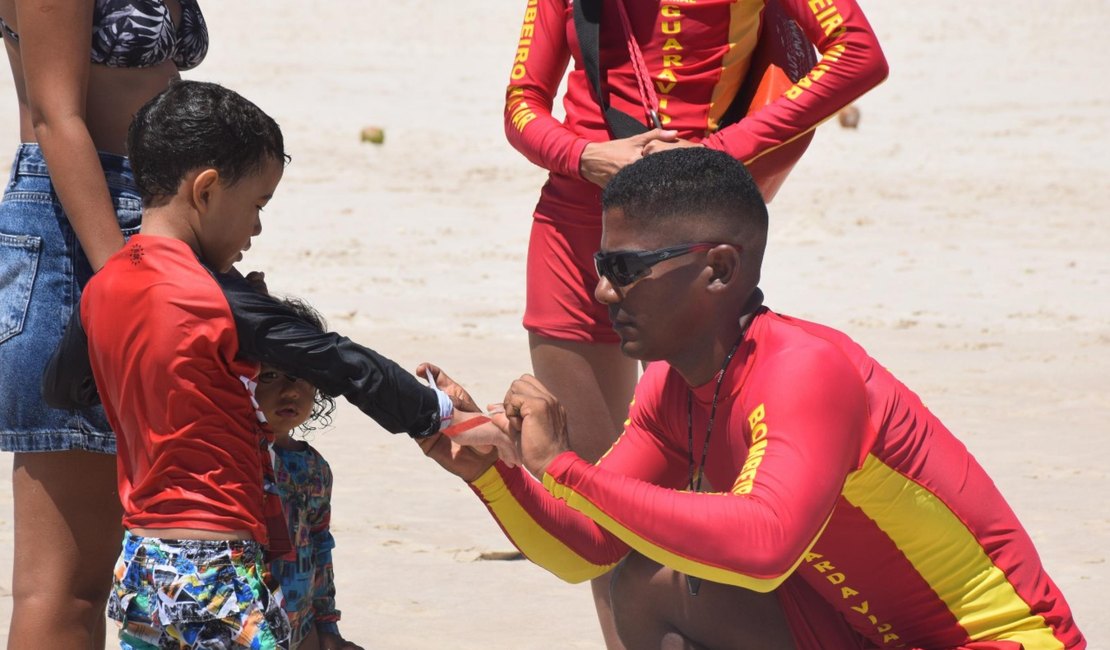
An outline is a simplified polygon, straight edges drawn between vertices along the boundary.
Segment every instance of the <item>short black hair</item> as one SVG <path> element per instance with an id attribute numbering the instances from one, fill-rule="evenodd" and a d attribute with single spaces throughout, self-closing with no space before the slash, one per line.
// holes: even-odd
<path id="1" fill-rule="evenodd" d="M 140 108 L 130 124 L 127 139 L 127 152 L 144 207 L 161 205 L 176 193 L 181 182 L 191 170 L 207 167 L 216 169 L 225 184 L 231 185 L 261 168 L 267 160 L 287 161 L 281 129 L 269 115 L 234 91 L 213 83 L 194 81 L 176 81 Z"/>
<path id="2" fill-rule="evenodd" d="M 666 150 L 646 156 L 616 174 L 602 192 L 602 205 L 605 210 L 620 209 L 626 219 L 637 221 L 649 228 L 667 227 L 676 220 L 686 221 L 692 217 L 716 221 L 716 230 L 735 233 L 738 237 L 754 242 L 765 242 L 768 222 L 766 205 L 754 180 L 742 163 L 725 153 L 702 147 L 688 147 Z"/>
<path id="3" fill-rule="evenodd" d="M 326 428 L 332 424 L 332 415 L 336 407 L 335 399 L 316 388 L 313 408 L 308 418 L 299 427 L 304 434 L 320 428 Z M 298 298 L 290 296 L 276 298 L 281 304 L 294 313 L 297 317 L 313 326 L 318 332 L 327 333 L 326 323 L 322 315 L 308 303 Z"/>

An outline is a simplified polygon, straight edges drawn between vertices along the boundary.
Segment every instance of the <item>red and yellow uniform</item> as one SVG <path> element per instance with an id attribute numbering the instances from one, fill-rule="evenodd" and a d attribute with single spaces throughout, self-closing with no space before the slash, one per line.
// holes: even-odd
<path id="1" fill-rule="evenodd" d="M 678 136 L 725 152 L 746 163 L 808 132 L 886 77 L 887 66 L 874 34 L 854 0 L 778 0 L 786 14 L 794 19 L 822 55 L 814 68 L 775 103 L 721 130 L 718 125 L 748 72 L 763 16 L 764 0 L 676 0 L 657 3 L 626 2 L 631 26 L 659 100 L 662 126 L 678 130 Z M 611 139 L 582 63 L 571 3 L 561 0 L 528 0 L 506 97 L 505 128 L 510 143 L 531 161 L 551 172 L 535 211 L 528 270 L 529 280 L 525 327 L 542 335 L 560 339 L 615 342 L 605 312 L 591 298 L 597 279 L 590 257 L 600 242 L 600 188 L 579 177 L 579 160 L 587 144 Z M 603 0 L 599 39 L 600 64 L 610 105 L 647 122 L 615 0 Z M 574 61 L 563 100 L 566 117 L 561 123 L 551 113 L 557 90 L 570 60 Z"/>
<path id="2" fill-rule="evenodd" d="M 631 549 L 688 575 L 760 591 L 778 590 L 801 647 L 816 615 L 796 606 L 799 579 L 805 593 L 815 594 L 840 616 L 832 619 L 869 641 L 859 647 L 1068 649 L 1086 647 L 1062 594 L 1045 572 L 1030 539 L 989 477 L 967 450 L 912 393 L 847 336 L 829 328 L 762 310 L 754 319 L 723 379 L 703 477 L 716 491 L 706 495 L 685 491 L 689 472 L 688 401 L 691 406 L 694 458 L 702 450 L 715 381 L 691 389 L 665 362 L 650 365 L 639 385 L 625 430 L 608 454 L 594 467 L 568 451 L 551 462 L 541 484 L 498 463 L 472 484 L 519 550 L 564 579 L 579 581 L 605 573 Z"/>

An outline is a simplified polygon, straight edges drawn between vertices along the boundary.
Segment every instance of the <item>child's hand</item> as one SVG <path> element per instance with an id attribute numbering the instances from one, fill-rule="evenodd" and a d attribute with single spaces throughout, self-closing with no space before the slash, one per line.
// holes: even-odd
<path id="1" fill-rule="evenodd" d="M 265 276 L 264 272 L 258 271 L 251 271 L 245 277 L 245 279 L 256 292 L 269 296 L 268 287 L 265 281 Z"/>
<path id="2" fill-rule="evenodd" d="M 521 463 L 518 447 L 514 439 L 485 415 L 456 410 L 454 421 L 451 427 L 441 432 L 458 445 L 473 447 L 480 453 L 486 453 L 491 447 L 495 447 L 501 460 L 509 466 L 514 467 Z M 471 421 L 481 417 L 481 423 L 473 426 Z"/>
<path id="3" fill-rule="evenodd" d="M 320 650 L 364 650 L 363 646 L 345 640 L 341 635 L 323 631 L 318 628 L 319 646 Z"/>
<path id="4" fill-rule="evenodd" d="M 448 395 L 451 399 L 456 409 L 467 412 L 480 413 L 481 410 L 465 389 L 454 381 L 435 365 L 425 362 L 418 366 L 414 374 L 418 377 L 423 378 L 430 373 L 435 382 L 435 386 Z"/>

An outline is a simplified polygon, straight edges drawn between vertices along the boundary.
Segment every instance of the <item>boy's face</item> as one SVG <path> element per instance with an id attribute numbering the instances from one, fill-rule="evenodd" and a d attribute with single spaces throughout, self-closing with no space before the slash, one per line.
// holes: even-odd
<path id="1" fill-rule="evenodd" d="M 231 186 L 219 181 L 213 185 L 205 213 L 201 217 L 197 235 L 201 258 L 211 268 L 220 272 L 227 272 L 234 263 L 242 259 L 242 253 L 250 247 L 251 238 L 261 232 L 260 212 L 272 196 L 283 174 L 283 165 L 277 159 L 267 159 L 259 170 L 244 177 Z"/>

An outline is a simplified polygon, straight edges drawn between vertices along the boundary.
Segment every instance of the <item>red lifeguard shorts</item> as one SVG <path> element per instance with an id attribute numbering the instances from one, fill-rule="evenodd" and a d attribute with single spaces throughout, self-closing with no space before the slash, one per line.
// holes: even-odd
<path id="1" fill-rule="evenodd" d="M 534 334 L 557 340 L 593 343 L 616 343 L 620 340 L 612 329 L 607 308 L 595 300 L 593 295 L 598 279 L 592 256 L 599 249 L 601 236 L 600 220 L 595 224 L 557 223 L 537 215 L 531 230 L 527 260 L 527 279 L 526 306 L 523 322 L 525 328 Z"/>

